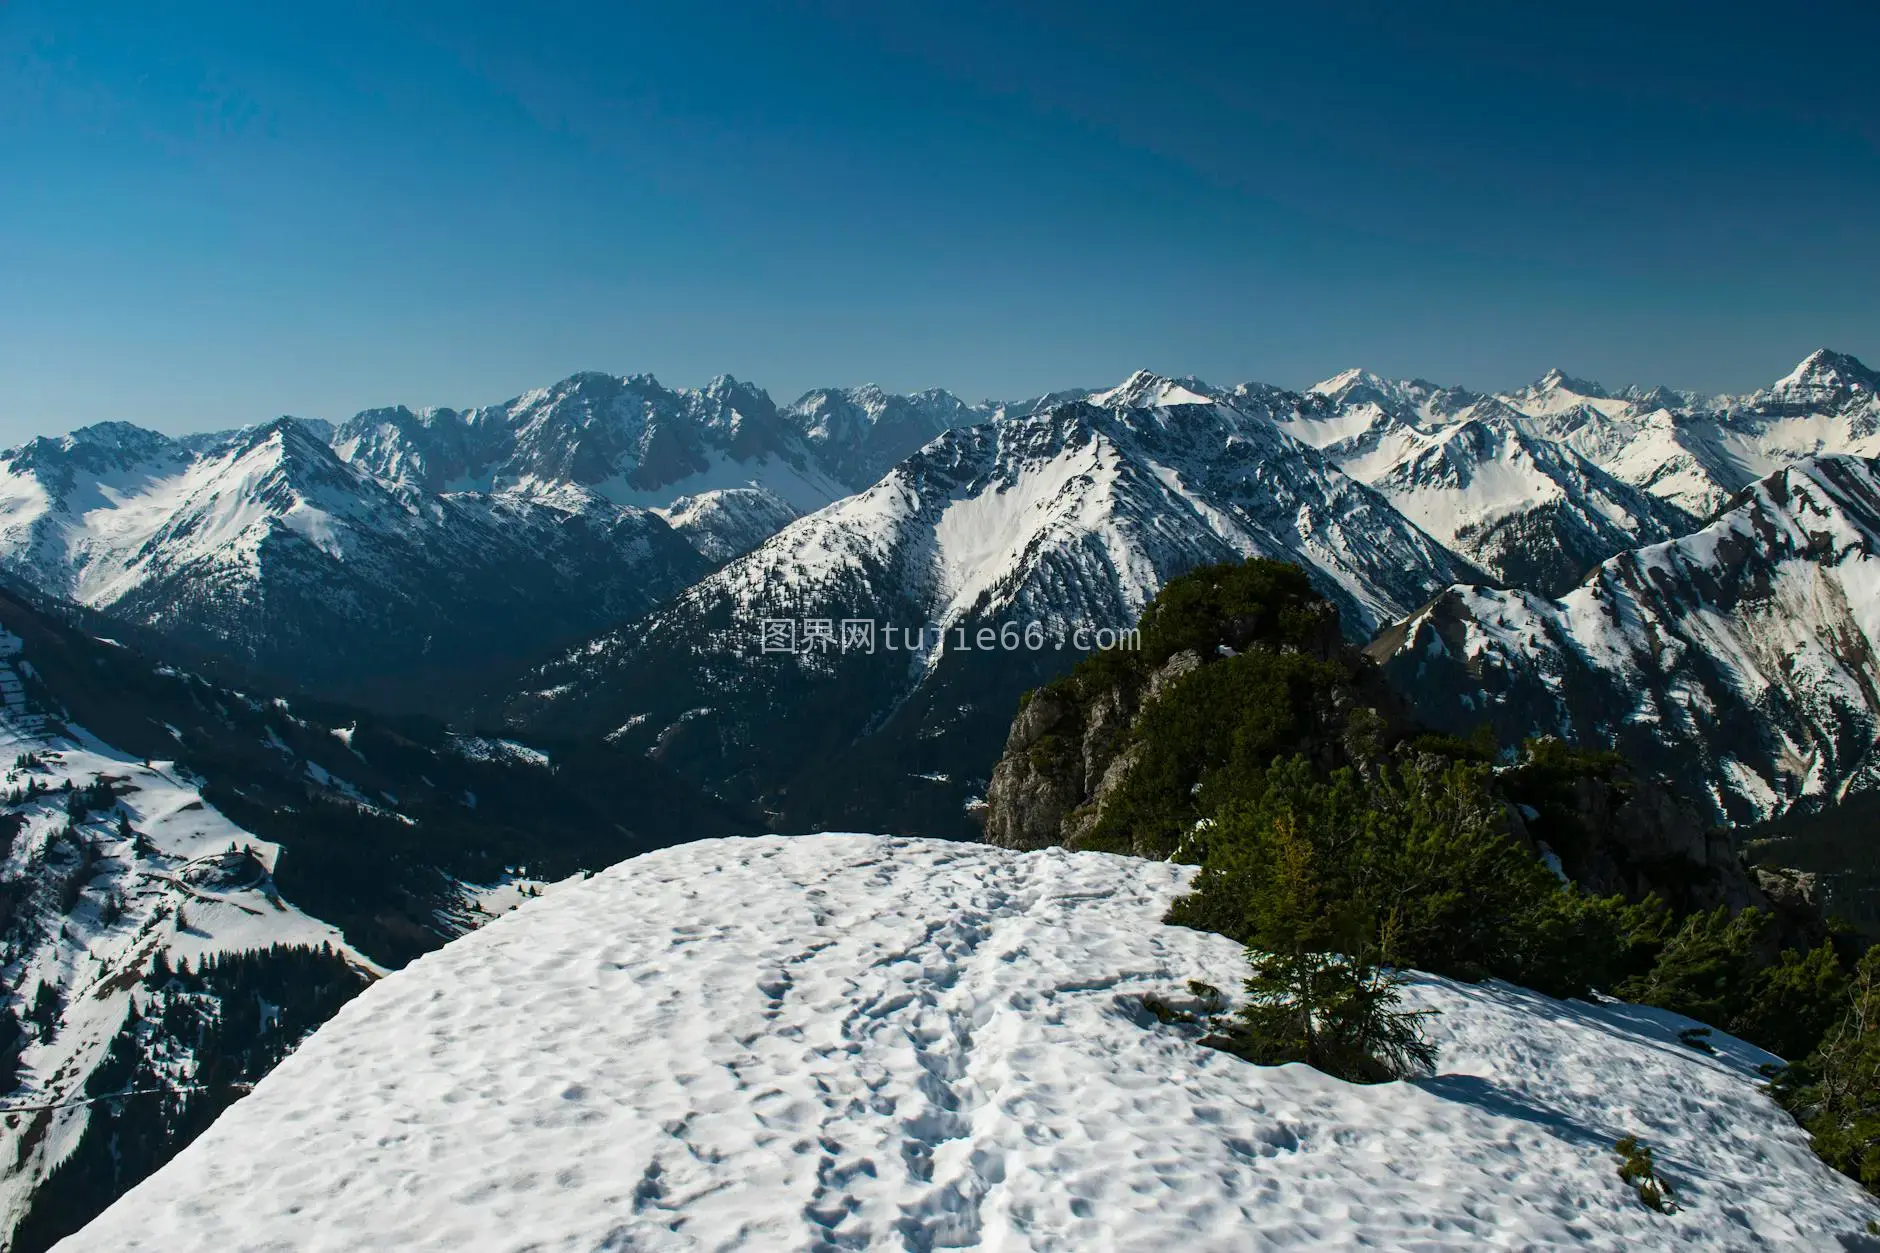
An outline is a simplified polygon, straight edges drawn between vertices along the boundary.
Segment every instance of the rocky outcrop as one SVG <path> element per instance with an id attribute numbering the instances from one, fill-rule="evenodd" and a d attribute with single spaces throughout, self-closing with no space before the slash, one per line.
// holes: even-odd
<path id="1" fill-rule="evenodd" d="M 1074 686 L 1054 685 L 1034 691 L 1025 699 L 1008 735 L 1004 754 L 994 769 L 987 791 L 984 836 L 986 842 L 1015 850 L 1060 845 L 1073 847 L 1094 826 L 1105 800 L 1123 780 L 1139 755 L 1126 743 L 1138 713 L 1178 679 L 1200 667 L 1202 658 L 1192 648 L 1174 654 L 1139 687 L 1125 681 L 1101 688 L 1081 702 Z"/>
<path id="2" fill-rule="evenodd" d="M 1515 833 L 1531 841 L 1540 852 L 1558 857 L 1564 874 L 1588 892 L 1640 900 L 1654 892 L 1680 912 L 1727 906 L 1733 910 L 1752 906 L 1768 909 L 1771 904 L 1743 863 L 1737 841 L 1730 831 L 1708 824 L 1700 811 L 1661 782 L 1638 775 L 1623 765 L 1588 766 L 1545 790 L 1544 799 L 1529 792 L 1533 767 L 1518 768 L 1504 776 L 1510 793 L 1542 801 L 1544 812 L 1527 803 L 1516 804 Z"/>

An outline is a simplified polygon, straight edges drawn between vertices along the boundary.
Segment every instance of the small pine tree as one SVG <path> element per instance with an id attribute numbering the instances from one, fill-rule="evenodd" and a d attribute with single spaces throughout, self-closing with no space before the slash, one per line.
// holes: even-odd
<path id="1" fill-rule="evenodd" d="M 1248 1003 L 1227 1027 L 1207 1042 L 1264 1065 L 1299 1060 L 1334 1076 L 1357 1082 L 1385 1081 L 1428 1069 L 1435 1060 L 1435 1048 L 1422 1036 L 1421 1021 L 1429 1012 L 1400 1009 L 1402 976 L 1388 965 L 1400 930 L 1394 912 L 1378 922 L 1361 899 L 1327 889 L 1320 864 L 1332 850 L 1314 846 L 1313 826 L 1291 811 L 1275 813 L 1258 838 L 1264 881 L 1247 901 Z"/>
<path id="2" fill-rule="evenodd" d="M 60 1010 L 60 999 L 57 989 L 51 984 L 43 980 L 38 985 L 26 1017 L 43 1031 L 51 1030 L 58 1017 Z"/>
<path id="3" fill-rule="evenodd" d="M 1639 1142 L 1635 1137 L 1627 1136 L 1614 1143 L 1614 1151 L 1621 1157 L 1617 1172 L 1622 1180 L 1633 1188 L 1642 1203 L 1659 1213 L 1672 1213 L 1677 1207 L 1673 1199 L 1671 1186 L 1657 1174 L 1652 1150 Z"/>

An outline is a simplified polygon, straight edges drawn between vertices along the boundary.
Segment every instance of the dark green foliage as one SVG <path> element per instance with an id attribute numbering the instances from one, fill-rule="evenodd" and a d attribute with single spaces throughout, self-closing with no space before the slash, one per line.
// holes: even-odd
<path id="1" fill-rule="evenodd" d="M 1870 950 L 1855 969 L 1841 1016 L 1812 1053 L 1777 1076 L 1771 1090 L 1811 1134 L 1813 1147 L 1825 1161 L 1880 1195 L 1880 946 Z"/>
<path id="2" fill-rule="evenodd" d="M 1732 916 L 1724 906 L 1713 911 L 1689 916 L 1668 939 L 1652 968 L 1619 984 L 1614 990 L 1624 999 L 1667 1009 L 1718 1027 L 1785 1058 L 1800 1058 L 1811 1050 L 1842 1013 L 1846 1000 L 1846 978 L 1833 945 L 1826 942 L 1808 953 L 1784 949 L 1772 964 L 1761 955 L 1757 943 L 1769 924 L 1768 916 L 1752 908 Z"/>
<path id="3" fill-rule="evenodd" d="M 1617 1173 L 1624 1182 L 1633 1187 L 1641 1202 L 1649 1208 L 1661 1213 L 1672 1213 L 1677 1207 L 1673 1199 L 1671 1186 L 1657 1174 L 1651 1149 L 1641 1144 L 1635 1137 L 1627 1136 L 1615 1142 L 1614 1149 L 1621 1159 Z"/>
<path id="4" fill-rule="evenodd" d="M 1169 581 L 1142 615 L 1140 660 L 1153 670 L 1179 651 L 1212 649 L 1219 640 L 1242 650 L 1252 645 L 1310 650 L 1320 647 L 1329 627 L 1336 632 L 1336 611 L 1312 586 L 1303 569 L 1293 564 L 1257 558 L 1242 562 L 1200 567 Z"/>
<path id="5" fill-rule="evenodd" d="M 1299 568 L 1259 558 L 1245 563 L 1201 567 L 1170 581 L 1143 613 L 1138 649 L 1097 652 L 1042 690 L 1076 714 L 1030 747 L 1031 765 L 1042 774 L 1064 777 L 1077 759 L 1084 732 L 1083 715 L 1093 701 L 1118 696 L 1128 705 L 1146 689 L 1149 679 L 1178 653 L 1190 653 L 1203 664 L 1175 681 L 1142 711 L 1127 748 L 1139 758 L 1105 802 L 1099 825 L 1082 838 L 1082 845 L 1162 858 L 1175 852 L 1198 816 L 1210 811 L 1229 793 L 1245 790 L 1279 753 L 1310 752 L 1323 766 L 1337 765 L 1347 722 L 1335 693 L 1373 683 L 1368 665 L 1342 642 L 1335 608 L 1315 592 Z"/>
<path id="6" fill-rule="evenodd" d="M 1211 663 L 1182 677 L 1142 712 L 1135 738 L 1141 757 L 1106 802 L 1102 819 L 1088 843 L 1093 847 L 1163 858 L 1175 852 L 1199 815 L 1212 811 L 1229 797 L 1255 790 L 1274 756 L 1294 750 L 1301 742 L 1324 737 L 1326 730 L 1315 711 L 1327 708 L 1331 691 L 1347 677 L 1340 666 L 1299 654 L 1252 651 Z"/>
<path id="7" fill-rule="evenodd" d="M 1755 972 L 1748 992 L 1729 1020 L 1728 1031 L 1785 1058 L 1801 1058 L 1817 1045 L 1840 1018 L 1848 1001 L 1848 979 L 1832 943 L 1825 942 L 1806 954 L 1791 949 L 1782 951 L 1776 963 Z"/>
<path id="8" fill-rule="evenodd" d="M 1169 921 L 1254 942 L 1272 885 L 1275 831 L 1303 840 L 1314 851 L 1314 871 L 1324 898 L 1371 921 L 1394 918 L 1394 959 L 1418 968 L 1468 978 L 1500 974 L 1568 993 L 1586 991 L 1590 967 L 1609 965 L 1623 942 L 1612 930 L 1628 920 L 1622 904 L 1592 903 L 1566 890 L 1504 830 L 1486 767 L 1427 755 L 1377 764 L 1368 772 L 1342 768 L 1323 780 L 1301 756 L 1274 763 L 1257 797 L 1229 802 L 1196 838 L 1204 859 L 1192 893 L 1175 903 Z"/>
<path id="9" fill-rule="evenodd" d="M 1729 1024 L 1743 1008 L 1755 967 L 1755 945 L 1769 918 L 1757 910 L 1745 910 L 1733 916 L 1727 907 L 1719 906 L 1715 911 L 1691 915 L 1670 939 L 1650 972 L 1621 985 L 1616 991 L 1623 999 L 1653 1005 L 1713 1024 Z"/>
<path id="10" fill-rule="evenodd" d="M 1418 736 L 1411 741 L 1410 746 L 1414 752 L 1432 754 L 1453 760 L 1492 765 L 1501 759 L 1502 751 L 1491 727 L 1485 723 L 1480 725 L 1467 737 L 1431 733 Z"/>
<path id="11" fill-rule="evenodd" d="M 0 1007 L 0 1092 L 10 1092 L 17 1086 L 18 1072 L 18 1057 L 27 1040 L 16 1010 L 11 1005 Z"/>
<path id="12" fill-rule="evenodd" d="M 42 1033 L 51 1031 L 62 1009 L 62 1002 L 56 986 L 42 980 L 37 986 L 25 1019 L 39 1028 Z"/>
<path id="13" fill-rule="evenodd" d="M 1508 937 L 1509 947 L 1502 962 L 1490 967 L 1505 978 L 1557 997 L 1582 996 L 1593 990 L 1606 990 L 1649 971 L 1662 947 L 1671 916 L 1665 904 L 1655 896 L 1634 904 L 1616 896 L 1594 897 L 1569 884 L 1540 895 Z"/>
<path id="14" fill-rule="evenodd" d="M 132 1015 L 88 1080 L 86 1096 L 106 1099 L 92 1106 L 87 1128 L 76 1149 L 49 1174 L 15 1233 L 13 1253 L 39 1253 L 74 1231 L 180 1151 L 257 1080 L 366 985 L 368 979 L 327 946 L 317 950 L 276 945 L 268 950 L 208 958 L 192 974 L 153 972 L 143 1013 Z M 174 1076 L 183 1065 L 190 1077 L 179 1085 Z"/>
<path id="15" fill-rule="evenodd" d="M 92 812 L 111 808 L 115 803 L 115 795 L 109 783 L 102 779 L 96 779 L 82 788 L 70 789 L 70 779 L 65 781 L 69 791 L 66 802 L 66 811 L 73 822 L 81 822 Z"/>
<path id="16" fill-rule="evenodd" d="M 1343 771 L 1329 784 L 1318 783 L 1302 757 L 1275 765 L 1263 794 L 1251 805 L 1233 805 L 1207 836 L 1208 855 L 1198 891 L 1175 905 L 1171 922 L 1215 921 L 1217 929 L 1245 943 L 1251 972 L 1245 986 L 1250 1003 L 1210 1043 L 1261 1064 L 1301 1061 L 1351 1081 L 1382 1081 L 1428 1068 L 1435 1054 L 1420 1033 L 1421 1013 L 1399 1009 L 1401 980 L 1391 965 L 1402 960 L 1403 921 L 1372 831 L 1374 812 L 1366 809 L 1353 772 Z"/>
<path id="17" fill-rule="evenodd" d="M 1080 663 L 1074 675 L 1106 684 L 1122 677 L 1152 674 L 1178 652 L 1192 650 L 1211 656 L 1222 642 L 1239 651 L 1255 646 L 1323 653 L 1328 641 L 1338 639 L 1337 610 L 1311 587 L 1308 577 L 1299 566 L 1257 557 L 1242 563 L 1225 563 L 1199 567 L 1166 583 L 1141 616 L 1139 648 L 1095 653 Z"/>

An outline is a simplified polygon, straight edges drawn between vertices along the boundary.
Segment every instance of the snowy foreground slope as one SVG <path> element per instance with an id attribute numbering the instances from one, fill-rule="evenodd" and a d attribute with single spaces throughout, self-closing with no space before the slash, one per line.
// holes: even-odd
<path id="1" fill-rule="evenodd" d="M 1419 981 L 1415 999 L 1439 1010 L 1440 1077 L 1411 1084 L 1351 1087 L 1299 1066 L 1261 1069 L 1204 1048 L 1141 1010 L 1145 991 L 1176 996 L 1191 977 L 1235 987 L 1243 964 L 1233 943 L 1158 921 L 1189 870 L 1112 856 L 850 835 L 707 841 L 648 854 L 525 908 L 418 961 L 363 993 L 172 1163 L 129 1194 L 60 1250 L 443 1250 L 1488 1248 L 1859 1248 L 1880 1207 L 1812 1157 L 1801 1132 L 1756 1089 L 1760 1052 L 1726 1038 L 1714 1058 L 1676 1044 L 1679 1017 L 1624 1006 L 1558 1002 L 1508 986 Z M 1668 1217 L 1646 1210 L 1618 1179 L 1610 1143 L 1631 1132 L 1649 1143 L 1686 1206 Z"/>

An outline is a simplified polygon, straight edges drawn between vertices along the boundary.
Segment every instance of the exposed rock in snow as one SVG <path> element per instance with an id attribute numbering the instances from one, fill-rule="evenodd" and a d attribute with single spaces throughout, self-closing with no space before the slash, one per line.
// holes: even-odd
<path id="1" fill-rule="evenodd" d="M 1759 1090 L 1762 1052 L 1723 1036 L 1710 1056 L 1676 1042 L 1688 1019 L 1624 1005 L 1560 1002 L 1504 985 L 1416 979 L 1409 995 L 1433 1010 L 1439 1074 L 1423 1081 L 1352 1087 L 1299 1065 L 1264 1069 L 1196 1045 L 1194 1028 L 1159 1024 L 1141 1005 L 1149 991 L 1182 1001 L 1189 978 L 1235 989 L 1245 965 L 1232 942 L 1158 921 L 1191 870 L 1119 857 L 859 836 L 707 841 L 643 856 L 522 908 L 381 982 L 346 1008 L 181 1155 L 61 1247 L 62 1253 L 394 1249 L 1156 1249 L 1577 1247 L 1615 1249 L 1851 1247 L 1880 1206 L 1812 1156 L 1804 1133 Z M 1613 1141 L 1639 1135 L 1677 1191 L 1676 1213 L 1651 1212 L 1617 1176 Z"/>
<path id="2" fill-rule="evenodd" d="M 1326 453 L 1350 474 L 1386 492 L 1407 515 L 1511 584 L 1554 595 L 1603 558 L 1680 533 L 1757 479 L 1801 457 L 1823 453 L 1880 454 L 1880 412 L 1873 372 L 1851 357 L 1822 350 L 1770 388 L 1742 397 L 1714 397 L 1657 387 L 1609 389 L 1553 370 L 1532 385 L 1491 397 L 1417 381 L 1391 381 L 1362 370 L 1346 371 L 1313 387 L 1286 429 Z M 1473 431 L 1464 465 L 1455 464 L 1459 429 Z"/>
<path id="3" fill-rule="evenodd" d="M 823 468 L 853 491 L 861 491 L 881 478 L 891 467 L 948 429 L 984 422 L 996 416 L 996 407 L 988 402 L 973 406 L 942 390 L 935 389 L 908 395 L 894 395 L 872 385 L 849 389 L 817 389 L 805 394 L 785 411 L 785 418 L 797 428 Z"/>

